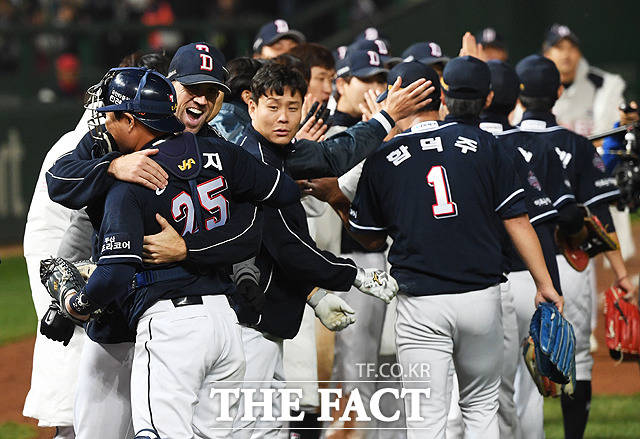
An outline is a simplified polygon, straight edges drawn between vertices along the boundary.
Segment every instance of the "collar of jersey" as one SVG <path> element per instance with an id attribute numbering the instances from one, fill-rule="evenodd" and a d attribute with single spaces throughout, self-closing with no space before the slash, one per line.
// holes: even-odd
<path id="1" fill-rule="evenodd" d="M 502 131 L 506 131 L 510 130 L 514 128 L 509 122 L 507 115 L 491 112 L 483 111 L 480 116 L 480 123 L 486 122 L 491 123 L 500 124 L 502 127 Z"/>
<path id="2" fill-rule="evenodd" d="M 261 146 L 263 148 L 267 149 L 273 153 L 278 157 L 283 160 L 285 159 L 288 154 L 294 150 L 293 143 L 285 146 L 273 143 L 268 140 L 253 127 L 251 123 L 247 127 L 247 134 L 252 135 Z"/>
<path id="3" fill-rule="evenodd" d="M 532 131 L 539 130 L 549 128 L 557 126 L 557 122 L 555 117 L 552 113 L 548 112 L 530 111 L 525 111 L 523 115 L 522 120 L 520 124 L 520 128 L 525 131 L 534 130 Z M 533 122 L 526 122 L 531 121 Z"/>

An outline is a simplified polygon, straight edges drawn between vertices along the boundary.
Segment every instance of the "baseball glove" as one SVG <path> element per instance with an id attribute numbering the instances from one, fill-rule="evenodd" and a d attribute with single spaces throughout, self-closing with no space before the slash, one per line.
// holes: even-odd
<path id="1" fill-rule="evenodd" d="M 589 259 L 600 253 L 618 249 L 618 245 L 614 235 L 609 233 L 595 215 L 591 215 L 590 211 L 585 207 L 586 214 L 583 227 L 581 231 L 573 235 L 567 235 L 559 228 L 556 233 L 556 239 L 558 246 L 568 263 L 577 271 L 584 271 L 588 265 Z"/>
<path id="2" fill-rule="evenodd" d="M 549 390 L 550 386 L 540 377 L 546 377 L 552 382 L 562 385 L 562 391 L 571 395 L 575 386 L 575 336 L 572 325 L 564 318 L 553 304 L 547 303 L 542 303 L 538 307 L 532 318 L 530 326 L 530 335 L 534 348 L 532 353 L 530 344 L 526 343 L 523 352 L 524 358 L 530 372 L 540 391 L 543 396 L 550 396 L 555 393 Z"/>
<path id="3" fill-rule="evenodd" d="M 605 315 L 606 343 L 612 358 L 621 361 L 636 361 L 640 359 L 640 312 L 637 306 L 621 298 L 625 295 L 625 291 L 619 288 L 613 286 L 605 291 L 605 302 L 604 311 Z"/>
<path id="4" fill-rule="evenodd" d="M 81 274 L 74 264 L 62 258 L 51 258 L 40 261 L 40 275 L 41 281 L 47 290 L 49 294 L 58 304 L 63 315 L 78 325 L 83 325 L 84 322 L 72 316 L 67 310 L 65 305 L 66 299 L 76 293 L 81 292 L 86 283 Z"/>

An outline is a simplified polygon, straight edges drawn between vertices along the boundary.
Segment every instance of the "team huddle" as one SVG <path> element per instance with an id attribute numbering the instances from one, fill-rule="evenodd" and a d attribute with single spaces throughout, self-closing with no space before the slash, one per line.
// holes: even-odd
<path id="1" fill-rule="evenodd" d="M 261 28 L 253 46 L 254 56 L 227 61 L 217 48 L 203 41 L 181 46 L 170 61 L 158 53 L 129 55 L 89 90 L 85 113 L 77 127 L 60 139 L 45 158 L 25 232 L 25 252 L 40 328 L 35 348 L 32 384 L 23 413 L 57 429 L 56 438 L 329 438 L 341 428 L 359 429 L 365 437 L 420 438 L 543 438 L 543 383 L 559 386 L 567 439 L 583 437 L 591 395 L 591 353 L 593 269 L 583 249 L 588 234 L 608 260 L 627 301 L 638 296 L 624 265 L 609 207 L 620 193 L 596 149 L 587 138 L 559 125 L 552 111 L 563 91 L 562 73 L 550 58 L 531 54 L 513 66 L 490 56 L 503 49 L 494 32 L 464 36 L 459 56 L 450 60 L 435 42 L 416 43 L 395 58 L 374 29 L 368 29 L 350 46 L 331 51 L 306 39 L 279 19 Z M 301 364 L 294 376 L 317 382 L 317 369 L 304 358 L 315 349 L 314 318 L 335 333 L 332 381 L 339 382 L 345 400 L 355 392 L 367 403 L 376 398 L 376 382 L 363 378 L 361 365 L 379 363 L 385 320 L 391 321 L 395 360 L 403 370 L 428 371 L 400 382 L 402 399 L 381 405 L 395 424 L 354 422 L 346 413 L 337 423 L 313 419 L 314 400 L 295 407 L 298 417 L 288 419 L 281 391 L 293 377 L 285 363 Z M 578 41 L 565 26 L 553 26 L 544 45 L 549 50 Z M 275 395 L 268 406 L 246 398 L 267 388 Z"/>

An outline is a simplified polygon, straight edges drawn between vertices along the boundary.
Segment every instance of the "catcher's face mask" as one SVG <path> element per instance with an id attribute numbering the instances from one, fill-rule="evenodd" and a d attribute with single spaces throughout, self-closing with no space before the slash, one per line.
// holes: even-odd
<path id="1" fill-rule="evenodd" d="M 90 87 L 87 91 L 87 96 L 84 107 L 92 112 L 87 122 L 92 139 L 95 141 L 93 151 L 94 157 L 100 157 L 112 151 L 115 144 L 113 137 L 108 132 L 104 124 L 106 119 L 105 113 L 95 110 L 102 106 L 108 85 L 115 74 L 113 71 L 108 71 L 100 82 Z"/>

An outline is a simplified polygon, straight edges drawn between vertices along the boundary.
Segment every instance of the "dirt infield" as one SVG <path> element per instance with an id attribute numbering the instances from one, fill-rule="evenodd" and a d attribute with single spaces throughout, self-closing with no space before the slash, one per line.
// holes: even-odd
<path id="1" fill-rule="evenodd" d="M 32 355 L 34 338 L 30 338 L 0 347 L 0 387 L 3 391 L 0 401 L 0 424 L 9 421 L 37 426 L 37 421 L 21 416 L 24 400 L 29 387 L 31 372 Z M 626 363 L 618 364 L 610 358 L 605 345 L 602 303 L 600 303 L 598 314 L 599 323 L 596 332 L 599 348 L 594 354 L 593 385 L 593 391 L 595 395 L 610 394 L 618 394 L 627 395 L 640 393 L 640 368 L 637 363 Z M 602 292 L 613 280 L 613 276 L 610 270 L 604 268 L 600 260 L 597 267 L 598 275 L 598 289 Z M 640 273 L 640 254 L 627 261 L 627 266 L 630 273 L 636 276 Z M 633 229 L 636 247 L 640 253 L 640 223 L 635 223 Z M 39 429 L 38 439 L 52 438 L 54 433 L 53 429 Z"/>

